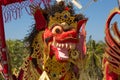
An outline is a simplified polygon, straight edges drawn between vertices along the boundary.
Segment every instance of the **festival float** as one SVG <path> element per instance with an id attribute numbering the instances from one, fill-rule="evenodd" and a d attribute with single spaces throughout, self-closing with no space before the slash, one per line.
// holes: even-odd
<path id="1" fill-rule="evenodd" d="M 92 71 L 91 73 L 87 72 L 85 72 L 89 70 L 85 70 L 88 59 L 88 54 L 86 53 L 87 49 L 86 42 L 86 33 L 85 26 L 88 20 L 89 19 L 82 14 L 76 14 L 73 6 L 77 6 L 78 8 L 82 8 L 82 4 L 81 6 L 76 0 L 69 0 L 71 1 L 63 0 L 56 0 L 56 2 L 52 4 L 50 4 L 51 0 L 0 0 L 0 52 L 0 63 L 1 65 L 0 70 L 5 80 L 95 80 L 91 78 L 90 78 Z M 4 29 L 4 25 L 3 18 L 6 22 L 11 20 L 11 18 L 18 19 L 21 15 L 20 11 L 24 8 L 28 14 L 33 16 L 35 21 L 34 27 L 29 35 L 26 39 L 27 43 L 28 41 L 30 53 L 29 54 L 22 65 L 20 70 L 19 75 L 12 74 L 11 72 L 11 68 L 9 65 L 9 53 L 6 46 L 5 39 Z M 119 80 L 120 71 L 119 58 L 119 47 L 120 47 L 119 43 L 119 39 L 120 39 L 118 27 L 116 21 L 113 25 L 113 30 L 115 34 L 116 38 L 113 38 L 110 32 L 109 26 L 111 20 L 115 14 L 119 14 L 120 13 L 119 9 L 114 9 L 116 10 L 112 11 L 106 23 L 106 28 L 105 33 L 106 35 L 105 40 L 107 45 L 106 52 L 104 55 L 103 63 L 104 75 L 104 80 Z M 97 62 L 98 58 L 94 53 L 94 62 Z M 96 2 L 98 0 L 91 0 L 92 2 Z M 91 67 L 93 66 L 88 65 L 87 66 L 87 67 Z M 95 79 L 100 80 L 99 78 L 94 79 L 97 80 Z"/>

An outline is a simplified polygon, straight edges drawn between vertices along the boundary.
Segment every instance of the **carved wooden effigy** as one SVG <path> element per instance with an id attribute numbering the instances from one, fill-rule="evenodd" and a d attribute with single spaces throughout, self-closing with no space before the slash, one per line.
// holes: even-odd
<path id="1" fill-rule="evenodd" d="M 105 41 L 107 45 L 107 48 L 106 46 L 103 62 L 104 76 L 104 80 L 120 80 L 120 77 L 119 79 L 120 75 L 120 32 L 118 27 L 117 22 L 115 22 L 111 25 L 113 26 L 111 28 L 110 25 L 111 21 L 115 15 L 120 14 L 120 12 L 119 8 L 114 8 L 116 9 L 113 9 L 108 17 L 107 22 L 106 20 L 105 35 Z"/>

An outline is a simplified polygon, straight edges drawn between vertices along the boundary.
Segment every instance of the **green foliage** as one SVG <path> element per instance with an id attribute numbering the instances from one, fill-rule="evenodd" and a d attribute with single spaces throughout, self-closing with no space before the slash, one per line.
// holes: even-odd
<path id="1" fill-rule="evenodd" d="M 23 62 L 25 57 L 28 55 L 28 51 L 26 47 L 24 45 L 24 41 L 20 40 L 7 40 L 6 42 L 8 51 L 9 61 L 8 59 L 9 62 L 9 66 L 10 64 L 12 74 L 18 75 L 16 74 L 18 74 L 20 70 L 19 70 Z M 0 80 L 4 80 L 2 74 L 0 76 Z"/>
<path id="2" fill-rule="evenodd" d="M 105 44 L 105 43 L 101 41 L 97 42 L 91 38 L 93 37 L 91 36 L 90 35 L 89 40 L 87 43 L 87 54 L 83 60 L 82 63 L 85 63 L 81 66 L 84 66 L 81 68 L 80 75 L 80 79 L 78 80 L 102 80 L 103 76 L 102 67 L 102 56 L 104 52 Z"/>
<path id="3" fill-rule="evenodd" d="M 11 69 L 12 67 L 12 73 L 17 74 L 19 71 L 19 69 L 23 62 L 25 57 L 27 56 L 28 52 L 27 48 L 24 46 L 24 42 L 21 40 L 7 40 L 6 42 L 7 46 L 10 59 Z"/>
<path id="4" fill-rule="evenodd" d="M 101 41 L 97 42 L 94 40 L 93 41 L 91 36 L 90 35 L 89 41 L 87 43 L 87 55 L 86 60 L 87 58 L 86 62 L 86 66 L 85 64 L 86 69 L 85 69 L 87 72 L 87 74 L 90 80 L 102 80 L 103 75 L 102 72 L 102 56 L 104 52 L 105 44 L 105 43 Z"/>

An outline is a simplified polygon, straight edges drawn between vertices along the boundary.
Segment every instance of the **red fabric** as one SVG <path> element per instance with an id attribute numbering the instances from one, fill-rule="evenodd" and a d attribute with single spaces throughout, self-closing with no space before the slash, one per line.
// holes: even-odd
<path id="1" fill-rule="evenodd" d="M 37 9 L 34 15 L 34 17 L 36 24 L 36 29 L 39 30 L 45 29 L 45 28 L 47 24 L 45 19 L 43 15 L 40 10 L 41 9 Z"/>
<path id="2" fill-rule="evenodd" d="M 43 71 L 37 66 L 38 67 L 35 67 L 38 73 L 41 75 Z"/>
<path id="3" fill-rule="evenodd" d="M 12 3 L 24 1 L 25 0 L 1 0 L 2 2 L 1 1 L 2 5 L 12 4 L 10 3 Z"/>
<path id="4" fill-rule="evenodd" d="M 8 70 L 6 69 L 8 69 L 8 65 L 6 65 L 8 64 L 4 65 L 3 70 L 4 74 L 8 74 Z"/>
<path id="5" fill-rule="evenodd" d="M 0 37 L 2 45 L 2 48 L 5 48 L 6 47 L 5 40 L 4 27 L 3 19 L 2 14 L 2 7 L 0 5 Z"/>
<path id="6" fill-rule="evenodd" d="M 109 70 L 109 64 L 106 64 L 107 62 L 106 58 L 103 59 L 103 63 L 105 66 L 105 76 L 106 80 L 118 80 L 118 75 L 113 72 Z"/>
<path id="7" fill-rule="evenodd" d="M 84 56 L 86 53 L 86 34 L 85 27 L 87 20 L 87 19 L 83 20 L 80 20 L 78 23 L 77 29 L 80 34 L 79 44 L 78 42 L 77 47 L 77 49 L 83 54 L 81 54 L 84 58 Z"/>
<path id="8" fill-rule="evenodd" d="M 6 52 L 2 52 L 2 59 L 5 61 L 7 61 L 7 57 Z"/>
<path id="9" fill-rule="evenodd" d="M 4 30 L 4 26 L 2 14 L 2 7 L 0 5 L 0 38 L 2 45 L 1 43 L 2 47 L 1 45 L 2 49 L 6 49 L 5 37 Z M 1 64 L 3 64 L 3 70 L 3 74 L 6 74 L 7 76 L 5 76 L 6 80 L 8 77 L 9 75 L 8 75 L 8 64 L 6 62 L 4 65 L 1 61 Z M 2 54 L 2 61 L 5 62 L 3 61 L 7 62 L 7 56 L 6 51 L 3 51 Z"/>
<path id="10" fill-rule="evenodd" d="M 106 80 L 118 80 L 118 75 L 113 72 L 110 72 L 109 67 L 109 65 L 106 65 L 106 74 L 105 72 L 106 76 Z"/>
<path id="11" fill-rule="evenodd" d="M 18 80 L 23 80 L 24 71 L 21 69 L 18 77 Z"/>

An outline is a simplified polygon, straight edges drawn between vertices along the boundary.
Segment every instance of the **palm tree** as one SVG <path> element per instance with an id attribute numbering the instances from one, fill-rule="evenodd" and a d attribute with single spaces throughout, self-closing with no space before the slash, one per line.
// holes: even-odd
<path id="1" fill-rule="evenodd" d="M 104 48 L 103 48 L 105 44 L 101 41 L 97 43 L 96 42 L 95 40 L 92 40 L 92 35 L 91 37 L 90 35 L 89 40 L 87 43 L 87 54 L 86 65 L 86 69 L 89 79 L 90 80 L 102 80 L 103 75 L 102 74 L 102 55 L 104 52 Z"/>

